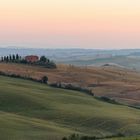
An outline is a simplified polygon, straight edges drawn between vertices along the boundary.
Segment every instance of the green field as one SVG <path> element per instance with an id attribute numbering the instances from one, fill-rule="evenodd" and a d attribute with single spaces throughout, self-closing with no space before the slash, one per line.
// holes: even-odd
<path id="1" fill-rule="evenodd" d="M 140 135 L 140 110 L 124 106 L 106 103 L 95 99 L 92 97 L 80 92 L 66 90 L 53 88 L 39 83 L 19 79 L 11 78 L 0 76 L 0 140 L 60 140 L 61 137 L 69 135 L 73 133 L 77 133 L 83 135 L 89 135 L 104 136 L 109 135 L 116 134 L 120 132 L 126 135 Z"/>

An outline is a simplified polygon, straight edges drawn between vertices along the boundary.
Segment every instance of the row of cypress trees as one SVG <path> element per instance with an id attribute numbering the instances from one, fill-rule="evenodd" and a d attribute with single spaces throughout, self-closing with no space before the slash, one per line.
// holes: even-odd
<path id="1" fill-rule="evenodd" d="M 6 62 L 4 61 L 9 62 L 20 61 L 22 59 L 21 56 L 20 57 L 17 53 L 16 55 L 12 54 L 14 55 L 5 56 L 1 57 L 1 61 L 4 62 L 2 61 Z"/>

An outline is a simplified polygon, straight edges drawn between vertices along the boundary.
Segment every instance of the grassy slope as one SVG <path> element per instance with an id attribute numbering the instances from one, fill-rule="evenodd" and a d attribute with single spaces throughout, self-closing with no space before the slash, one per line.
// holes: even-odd
<path id="1" fill-rule="evenodd" d="M 104 140 L 140 140 L 140 137 L 138 136 L 136 137 L 127 137 L 123 138 L 125 137 L 121 138 L 117 138 L 107 139 Z"/>
<path id="2" fill-rule="evenodd" d="M 31 77 L 38 79 L 39 79 L 46 74 L 49 78 L 49 82 L 58 82 L 71 83 L 79 85 L 83 87 L 87 87 L 91 88 L 96 96 L 106 96 L 114 99 L 120 102 L 127 103 L 131 105 L 140 106 L 140 73 L 122 68 L 116 67 L 97 67 L 83 68 L 71 66 L 61 65 L 59 65 L 57 69 L 52 70 L 44 68 L 33 66 L 17 64 L 12 64 L 8 63 L 8 64 L 4 63 L 0 63 L 0 71 L 6 72 L 8 73 L 12 73 L 24 76 Z M 93 86 L 96 85 L 97 83 L 97 86 Z"/>
<path id="3" fill-rule="evenodd" d="M 118 132 L 122 132 L 126 134 L 132 135 L 136 135 L 140 134 L 140 110 L 134 109 L 128 107 L 117 105 L 110 104 L 103 102 L 97 100 L 89 96 L 79 92 L 56 89 L 40 84 L 24 80 L 17 79 L 4 77 L 0 76 L 0 134 L 0 138 L 5 140 L 9 139 L 27 140 L 43 139 L 47 139 L 54 140 L 62 136 L 73 133 L 80 133 L 86 135 L 96 135 L 100 136 L 105 135 L 110 135 Z"/>

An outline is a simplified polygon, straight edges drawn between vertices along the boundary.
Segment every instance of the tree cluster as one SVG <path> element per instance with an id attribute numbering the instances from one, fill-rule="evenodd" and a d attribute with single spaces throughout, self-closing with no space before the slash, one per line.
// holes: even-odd
<path id="1" fill-rule="evenodd" d="M 24 57 L 23 59 L 19 54 L 14 55 L 16 54 L 14 54 L 10 55 L 1 57 L 1 62 L 11 62 L 15 63 L 30 64 L 42 66 L 48 68 L 56 68 L 56 64 L 52 61 L 49 60 L 51 59 L 46 58 L 48 57 L 42 56 L 41 56 L 39 60 L 36 62 L 32 62 L 32 63 L 27 61 Z"/>
<path id="2" fill-rule="evenodd" d="M 52 61 L 46 57 L 45 56 L 41 56 L 38 62 L 35 63 L 41 66 L 43 66 L 47 68 L 56 68 L 56 64 Z"/>

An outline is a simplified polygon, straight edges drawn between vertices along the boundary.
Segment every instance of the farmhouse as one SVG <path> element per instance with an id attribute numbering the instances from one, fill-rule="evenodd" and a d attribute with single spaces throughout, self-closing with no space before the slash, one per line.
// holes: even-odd
<path id="1" fill-rule="evenodd" d="M 39 61 L 39 57 L 35 55 L 28 55 L 30 56 L 26 56 L 25 59 L 27 62 L 33 62 L 31 63 Z"/>

